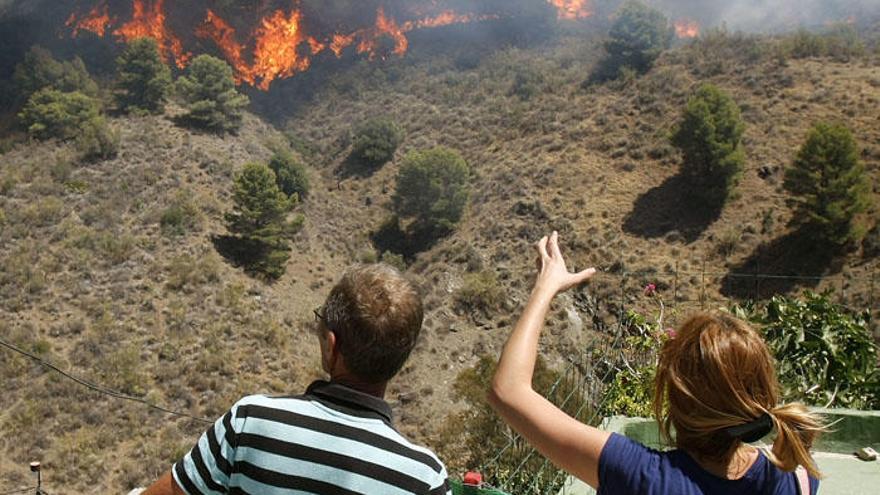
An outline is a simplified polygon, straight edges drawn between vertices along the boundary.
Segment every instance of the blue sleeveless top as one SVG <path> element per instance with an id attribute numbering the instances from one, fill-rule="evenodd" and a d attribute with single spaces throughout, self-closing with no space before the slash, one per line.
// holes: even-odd
<path id="1" fill-rule="evenodd" d="M 704 470 L 683 450 L 657 451 L 646 447 L 617 433 L 613 433 L 602 451 L 599 462 L 599 484 L 598 495 L 739 495 L 746 494 L 769 495 L 798 495 L 796 474 L 783 471 L 773 465 L 762 453 L 741 479 L 731 480 L 718 477 Z M 818 489 L 818 481 L 810 478 L 811 495 L 815 495 Z"/>

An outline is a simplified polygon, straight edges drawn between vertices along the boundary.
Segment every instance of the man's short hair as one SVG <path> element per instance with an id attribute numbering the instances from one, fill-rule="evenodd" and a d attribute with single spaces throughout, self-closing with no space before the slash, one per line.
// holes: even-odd
<path id="1" fill-rule="evenodd" d="M 349 371 L 360 378 L 371 383 L 377 383 L 389 380 L 401 369 L 415 345 L 422 326 L 423 316 L 422 300 L 418 290 L 395 269 L 385 264 L 359 265 L 348 270 L 330 292 L 322 309 L 323 322 L 335 335 L 338 348 Z"/>

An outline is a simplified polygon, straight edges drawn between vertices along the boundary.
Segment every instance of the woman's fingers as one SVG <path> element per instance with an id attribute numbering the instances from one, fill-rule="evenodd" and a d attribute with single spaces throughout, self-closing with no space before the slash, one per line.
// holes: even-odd
<path id="1" fill-rule="evenodd" d="M 536 243 L 536 248 L 542 260 L 544 260 L 549 257 L 547 250 L 547 245 L 550 239 L 546 236 L 544 236 Z"/>
<path id="2" fill-rule="evenodd" d="M 591 267 L 584 270 L 575 274 L 573 274 L 577 280 L 577 283 L 582 283 L 586 281 L 592 277 L 597 271 L 596 269 Z"/>
<path id="3" fill-rule="evenodd" d="M 559 247 L 558 236 L 558 232 L 554 231 L 551 235 L 550 240 L 549 240 L 551 256 L 557 258 L 561 260 L 562 256 L 561 251 Z"/>

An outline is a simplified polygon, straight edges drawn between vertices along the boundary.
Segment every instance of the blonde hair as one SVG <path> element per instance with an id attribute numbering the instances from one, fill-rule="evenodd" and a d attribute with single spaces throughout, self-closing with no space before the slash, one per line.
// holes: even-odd
<path id="1" fill-rule="evenodd" d="M 815 478 L 822 477 L 809 452 L 815 438 L 824 428 L 822 420 L 801 404 L 779 405 L 779 387 L 772 358 L 764 340 L 747 324 L 729 315 L 721 313 L 699 313 L 688 319 L 661 350 L 655 382 L 653 407 L 662 435 L 670 444 L 708 460 L 728 461 L 743 441 L 724 429 L 749 424 L 767 414 L 778 432 L 768 457 L 773 464 L 785 471 L 794 471 L 800 464 Z"/>

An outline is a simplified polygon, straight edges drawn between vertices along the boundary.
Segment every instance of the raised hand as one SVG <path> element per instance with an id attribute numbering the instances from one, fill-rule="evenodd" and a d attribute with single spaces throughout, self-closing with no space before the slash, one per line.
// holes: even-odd
<path id="1" fill-rule="evenodd" d="M 559 246 L 558 232 L 554 231 L 550 236 L 545 236 L 535 245 L 539 255 L 537 262 L 539 270 L 535 284 L 535 291 L 547 291 L 553 294 L 563 291 L 586 281 L 596 273 L 596 268 L 589 268 L 577 273 L 569 272 Z"/>

